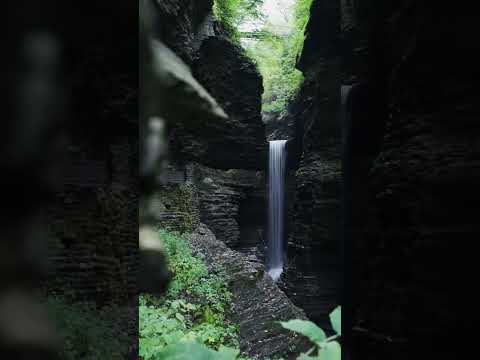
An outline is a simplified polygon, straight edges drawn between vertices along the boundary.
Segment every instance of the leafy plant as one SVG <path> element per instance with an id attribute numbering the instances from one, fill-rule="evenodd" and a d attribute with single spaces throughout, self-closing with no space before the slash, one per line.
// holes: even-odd
<path id="1" fill-rule="evenodd" d="M 279 322 L 285 328 L 305 336 L 316 345 L 306 353 L 302 353 L 296 360 L 341 360 L 341 347 L 337 340 L 341 335 L 341 307 L 337 307 L 330 315 L 331 323 L 336 335 L 327 338 L 325 332 L 315 324 L 309 321 L 296 319 L 285 322 Z M 207 360 L 249 360 L 245 358 L 241 358 L 238 350 L 221 346 L 218 351 L 207 348 L 204 344 L 192 341 L 186 341 L 169 345 L 156 354 L 155 360 L 188 360 L 192 359 Z M 317 355 L 310 355 L 315 352 Z"/>
<path id="2" fill-rule="evenodd" d="M 238 347 L 238 331 L 237 326 L 229 321 L 227 315 L 231 305 L 232 295 L 227 287 L 223 273 L 213 274 L 209 272 L 203 260 L 198 257 L 194 257 L 187 241 L 178 234 L 168 232 L 164 230 L 159 230 L 159 237 L 164 244 L 169 261 L 169 266 L 174 276 L 170 287 L 164 297 L 160 298 L 150 294 L 144 294 L 140 296 L 139 310 L 140 354 L 144 360 L 164 358 L 163 352 L 180 343 L 197 342 L 206 346 L 211 349 L 221 349 L 225 346 Z"/>
<path id="3" fill-rule="evenodd" d="M 165 297 L 159 298 L 151 294 L 141 294 L 139 305 L 140 355 L 144 360 L 249 360 L 240 356 L 237 325 L 229 321 L 227 315 L 231 305 L 232 295 L 227 288 L 225 278 L 222 273 L 213 274 L 209 272 L 203 260 L 192 255 L 192 251 L 184 238 L 177 234 L 159 230 L 159 236 L 163 242 L 169 259 L 169 266 L 174 275 L 173 283 Z M 337 307 L 329 316 L 336 335 L 327 338 L 325 332 L 312 322 L 301 320 L 291 320 L 280 324 L 285 328 L 304 335 L 315 344 L 307 353 L 301 354 L 298 360 L 318 359 L 323 360 L 339 360 L 341 352 L 340 344 L 336 340 L 341 334 L 341 308 Z"/>
<path id="4" fill-rule="evenodd" d="M 187 343 L 178 343 L 167 347 L 157 355 L 156 359 L 160 360 L 189 360 L 193 359 L 198 360 L 240 360 L 240 350 L 221 346 L 218 351 L 212 350 L 201 344 L 194 342 L 189 342 Z"/>
<path id="5" fill-rule="evenodd" d="M 325 332 L 315 324 L 309 321 L 295 319 L 285 322 L 281 322 L 281 325 L 285 328 L 306 336 L 311 341 L 315 344 L 307 353 L 301 354 L 298 360 L 316 359 L 321 360 L 341 360 L 341 345 L 335 340 L 341 336 L 341 307 L 337 307 L 330 315 L 330 320 L 333 328 L 336 333 L 336 335 L 327 338 Z M 318 352 L 316 356 L 310 356 L 314 351 Z"/>
<path id="6" fill-rule="evenodd" d="M 239 27 L 244 21 L 254 19 L 260 19 L 262 16 L 259 9 L 264 0 L 215 0 L 213 10 L 216 17 L 223 26 L 230 38 L 235 41 L 238 42 L 241 36 L 239 32 Z"/>

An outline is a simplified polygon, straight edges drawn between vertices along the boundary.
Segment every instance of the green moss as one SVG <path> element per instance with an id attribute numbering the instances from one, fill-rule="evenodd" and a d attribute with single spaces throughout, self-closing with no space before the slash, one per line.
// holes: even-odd
<path id="1" fill-rule="evenodd" d="M 178 231 L 182 233 L 187 232 L 192 232 L 199 223 L 198 202 L 194 184 L 187 183 L 183 184 L 166 187 L 159 192 L 159 196 L 165 208 L 181 217 L 180 223 L 173 225 L 161 220 L 160 219 L 159 226 L 169 229 Z"/>
<path id="2" fill-rule="evenodd" d="M 241 35 L 238 30 L 239 25 L 246 20 L 261 18 L 259 7 L 263 4 L 263 0 L 215 0 L 213 10 L 214 10 L 214 14 L 217 19 L 223 26 L 228 35 L 234 41 L 238 43 L 241 37 Z"/>
<path id="3" fill-rule="evenodd" d="M 198 223 L 196 214 L 194 213 L 195 195 L 195 190 L 193 184 L 184 184 L 178 187 L 179 208 L 183 215 L 184 213 L 184 231 L 190 232 L 194 230 L 195 225 Z"/>

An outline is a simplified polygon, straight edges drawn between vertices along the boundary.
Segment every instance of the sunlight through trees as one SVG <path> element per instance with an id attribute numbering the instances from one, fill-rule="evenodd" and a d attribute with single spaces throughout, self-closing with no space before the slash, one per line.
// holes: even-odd
<path id="1" fill-rule="evenodd" d="M 296 93 L 303 80 L 303 74 L 296 67 L 297 58 L 302 50 L 306 27 L 309 17 L 309 12 L 312 0 L 215 0 L 215 14 L 228 32 L 233 40 L 238 42 L 246 49 L 247 53 L 256 63 L 263 77 L 264 91 L 262 100 L 263 104 L 262 109 L 264 113 L 280 113 L 287 107 L 288 103 Z"/>

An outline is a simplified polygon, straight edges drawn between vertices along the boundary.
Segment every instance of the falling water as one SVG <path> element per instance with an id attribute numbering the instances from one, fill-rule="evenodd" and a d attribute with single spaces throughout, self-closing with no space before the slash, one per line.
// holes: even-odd
<path id="1" fill-rule="evenodd" d="M 275 281 L 279 278 L 283 271 L 283 246 L 284 224 L 284 199 L 285 195 L 284 190 L 285 182 L 286 140 L 269 141 L 270 146 L 269 155 L 269 227 L 268 232 L 269 236 L 268 243 L 267 266 L 268 272 L 271 277 Z"/>

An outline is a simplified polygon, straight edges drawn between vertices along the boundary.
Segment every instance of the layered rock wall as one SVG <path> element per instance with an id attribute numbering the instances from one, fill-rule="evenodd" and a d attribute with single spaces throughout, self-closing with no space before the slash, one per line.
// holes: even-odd
<path id="1" fill-rule="evenodd" d="M 199 192 L 201 220 L 213 231 L 218 239 L 226 243 L 229 247 L 251 253 L 261 259 L 263 255 L 263 249 L 266 244 L 266 211 L 267 207 L 266 190 L 266 180 L 263 172 L 235 169 L 224 171 L 196 165 L 196 181 Z"/>
<path id="2" fill-rule="evenodd" d="M 340 53 L 338 43 L 340 31 L 340 5 L 334 1 L 313 1 L 310 18 L 306 32 L 307 36 L 298 65 L 306 77 L 297 98 L 289 109 L 296 122 L 296 129 L 294 138 L 288 146 L 292 152 L 290 165 L 296 168 L 295 181 L 296 185 L 291 233 L 289 239 L 287 252 L 288 262 L 285 282 L 287 291 L 295 303 L 304 308 L 308 316 L 316 320 L 325 328 L 329 327 L 328 313 L 340 302 L 341 279 L 342 239 L 341 229 L 342 225 L 341 201 L 342 193 L 341 156 L 340 93 Z"/>
<path id="3" fill-rule="evenodd" d="M 218 238 L 233 247 L 242 247 L 241 238 L 248 239 L 245 248 L 254 252 L 263 237 L 265 199 L 263 174 L 257 172 L 265 167 L 267 159 L 267 145 L 264 126 L 261 119 L 261 105 L 262 79 L 253 63 L 239 46 L 223 36 L 220 24 L 215 21 L 211 12 L 212 2 L 197 3 L 187 2 L 179 7 L 181 2 L 171 1 L 155 5 L 158 27 L 156 36 L 175 51 L 188 66 L 183 69 L 215 100 L 225 113 L 226 117 L 205 118 L 202 112 L 187 111 L 180 98 L 185 98 L 184 103 L 190 100 L 188 90 L 177 95 L 175 111 L 168 114 L 169 128 L 169 146 L 171 166 L 166 172 L 159 191 L 164 196 L 163 205 L 157 200 L 155 206 L 162 208 L 160 224 L 183 231 L 180 225 L 185 219 L 181 197 L 175 196 L 188 183 L 193 186 L 192 193 L 195 200 L 190 201 L 191 217 L 190 225 L 195 225 L 198 218 L 210 226 Z M 249 204 L 260 210 L 258 218 L 250 216 L 245 209 Z M 190 165 L 195 171 L 192 179 L 182 178 Z M 196 101 L 199 109 L 202 101 L 201 97 Z M 171 22 L 176 22 L 171 26 L 166 26 Z M 193 10 L 199 7 L 203 11 Z M 178 204 L 172 203 L 177 198 Z"/>

